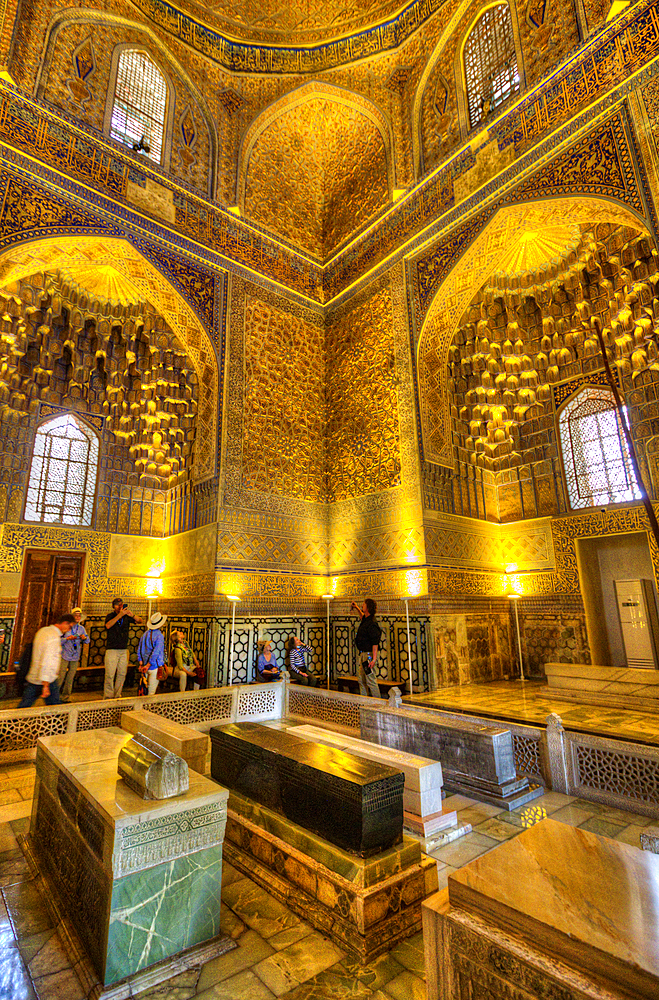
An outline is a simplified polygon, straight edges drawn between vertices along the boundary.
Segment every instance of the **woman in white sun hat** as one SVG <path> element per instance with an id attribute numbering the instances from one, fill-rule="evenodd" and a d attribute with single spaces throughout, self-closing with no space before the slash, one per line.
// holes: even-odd
<path id="1" fill-rule="evenodd" d="M 148 695 L 155 694 L 159 680 L 158 673 L 163 673 L 166 662 L 164 637 L 161 630 L 167 619 L 166 615 L 156 612 L 149 618 L 146 629 L 141 638 L 137 650 L 138 668 L 147 684 Z"/>

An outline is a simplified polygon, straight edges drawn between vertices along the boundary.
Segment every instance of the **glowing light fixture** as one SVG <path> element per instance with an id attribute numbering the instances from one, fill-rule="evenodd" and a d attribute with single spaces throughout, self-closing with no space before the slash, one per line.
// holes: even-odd
<path id="1" fill-rule="evenodd" d="M 510 576 L 506 575 L 504 578 L 504 595 L 514 602 L 517 641 L 520 669 L 520 679 L 523 683 L 526 679 L 524 675 L 522 651 L 518 609 L 518 601 L 521 595 L 514 585 Z"/>

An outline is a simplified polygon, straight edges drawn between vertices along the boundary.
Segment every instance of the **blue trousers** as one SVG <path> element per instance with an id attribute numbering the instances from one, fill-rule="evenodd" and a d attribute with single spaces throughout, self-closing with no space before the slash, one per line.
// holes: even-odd
<path id="1" fill-rule="evenodd" d="M 36 684 L 26 681 L 24 689 L 23 696 L 18 708 L 24 708 L 31 707 L 41 695 L 43 684 Z M 45 704 L 61 704 L 58 683 L 57 679 L 49 683 L 50 691 L 50 695 L 44 699 Z"/>

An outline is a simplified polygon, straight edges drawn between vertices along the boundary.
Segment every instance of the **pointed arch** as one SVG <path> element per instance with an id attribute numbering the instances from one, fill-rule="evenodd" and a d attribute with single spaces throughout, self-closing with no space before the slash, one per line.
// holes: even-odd
<path id="1" fill-rule="evenodd" d="M 379 131 L 385 149 L 387 169 L 387 182 L 390 197 L 395 186 L 393 146 L 393 133 L 390 121 L 376 105 L 356 93 L 318 81 L 308 81 L 263 109 L 244 134 L 238 158 L 237 191 L 237 204 L 244 209 L 245 185 L 250 156 L 259 137 L 277 119 L 299 105 L 314 99 L 323 98 L 353 109 L 370 121 Z"/>
<path id="2" fill-rule="evenodd" d="M 423 322 L 417 349 L 417 373 L 424 456 L 428 461 L 452 468 L 454 463 L 448 384 L 448 354 L 462 315 L 476 292 L 509 254 L 512 243 L 525 232 L 541 230 L 562 224 L 568 217 L 571 223 L 615 222 L 634 228 L 640 233 L 649 235 L 645 224 L 631 210 L 617 202 L 593 197 L 581 198 L 576 197 L 551 199 L 503 208 L 464 250 L 444 279 L 433 297 Z"/>

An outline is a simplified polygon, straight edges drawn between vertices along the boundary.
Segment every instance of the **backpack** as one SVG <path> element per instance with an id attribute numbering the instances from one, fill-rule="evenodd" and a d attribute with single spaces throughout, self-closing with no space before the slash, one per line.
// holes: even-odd
<path id="1" fill-rule="evenodd" d="M 22 652 L 20 660 L 17 668 L 14 682 L 17 692 L 22 695 L 24 691 L 27 675 L 30 669 L 32 657 L 33 643 L 31 642 L 25 645 Z"/>

